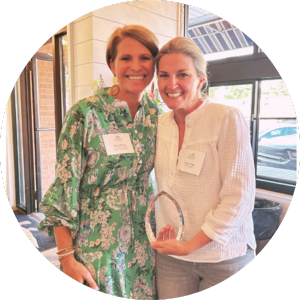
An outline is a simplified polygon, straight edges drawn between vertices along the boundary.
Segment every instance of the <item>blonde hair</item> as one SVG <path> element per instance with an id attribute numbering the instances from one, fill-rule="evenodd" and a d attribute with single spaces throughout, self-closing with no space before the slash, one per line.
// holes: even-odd
<path id="1" fill-rule="evenodd" d="M 114 62 L 117 55 L 117 49 L 118 45 L 122 40 L 122 39 L 126 37 L 130 37 L 135 39 L 145 46 L 151 53 L 154 58 L 157 54 L 159 49 L 158 46 L 159 43 L 157 38 L 151 31 L 144 27 L 140 25 L 125 25 L 124 27 L 120 27 L 115 30 L 109 38 L 106 50 L 106 61 L 108 66 L 110 67 L 110 61 Z"/>
<path id="2" fill-rule="evenodd" d="M 192 59 L 197 73 L 198 77 L 203 77 L 204 80 L 199 90 L 199 97 L 207 97 L 206 91 L 208 83 L 207 76 L 207 64 L 201 51 L 195 43 L 195 42 L 188 38 L 182 37 L 175 37 L 163 46 L 160 50 L 155 59 L 156 69 L 159 73 L 159 63 L 162 56 L 166 54 L 177 53 L 181 53 L 186 55 Z"/>

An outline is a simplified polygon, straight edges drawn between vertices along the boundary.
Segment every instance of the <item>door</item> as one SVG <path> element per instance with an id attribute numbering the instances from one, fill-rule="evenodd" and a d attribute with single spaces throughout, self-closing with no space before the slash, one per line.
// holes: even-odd
<path id="1" fill-rule="evenodd" d="M 21 209 L 26 213 L 39 212 L 39 204 L 54 179 L 55 175 L 56 147 L 64 116 L 68 108 L 69 96 L 68 85 L 68 74 L 67 37 L 66 30 L 62 30 L 46 42 L 36 53 L 32 58 L 23 71 L 19 79 L 19 91 L 14 93 L 14 113 L 13 128 L 14 126 L 15 161 L 17 165 L 15 174 L 17 207 Z M 20 133 L 18 136 L 18 128 Z"/>
<path id="2" fill-rule="evenodd" d="M 39 204 L 50 186 L 54 180 L 55 176 L 56 149 L 63 118 L 68 108 L 68 79 L 67 56 L 67 36 L 65 32 L 56 35 L 45 43 L 32 58 L 33 100 L 32 112 L 34 121 L 34 141 L 35 157 L 34 161 L 35 177 L 35 185 L 36 205 L 35 210 L 39 212 Z"/>
<path id="3" fill-rule="evenodd" d="M 34 117 L 34 141 L 35 157 L 34 162 L 35 168 L 35 176 L 34 180 L 35 184 L 37 206 L 39 204 L 43 196 L 54 179 L 55 173 L 56 143 L 56 131 L 55 112 L 54 89 L 53 62 L 53 54 L 52 39 L 50 39 L 47 44 L 43 45 L 38 51 L 32 59 L 33 89 L 33 109 L 32 113 Z"/>

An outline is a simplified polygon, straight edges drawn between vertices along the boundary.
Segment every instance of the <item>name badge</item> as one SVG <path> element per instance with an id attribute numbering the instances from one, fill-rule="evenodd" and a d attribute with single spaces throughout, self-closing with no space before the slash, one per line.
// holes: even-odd
<path id="1" fill-rule="evenodd" d="M 196 175 L 198 176 L 200 173 L 204 160 L 206 153 L 194 150 L 186 149 L 182 148 L 180 151 L 178 160 L 177 169 L 181 171 Z"/>
<path id="2" fill-rule="evenodd" d="M 134 153 L 133 145 L 132 145 L 129 133 L 120 133 L 116 134 L 109 134 L 101 136 L 103 137 L 103 138 L 106 150 L 108 156 L 113 155 L 123 154 L 130 153 Z"/>

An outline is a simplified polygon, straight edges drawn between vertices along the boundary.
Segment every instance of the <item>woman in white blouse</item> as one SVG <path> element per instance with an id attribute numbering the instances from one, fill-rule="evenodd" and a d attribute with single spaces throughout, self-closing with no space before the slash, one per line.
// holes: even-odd
<path id="1" fill-rule="evenodd" d="M 207 81 L 206 64 L 202 53 L 193 41 L 187 38 L 177 37 L 162 47 L 156 59 L 156 64 L 158 75 L 158 86 L 162 97 L 167 106 L 172 110 L 159 117 L 155 168 L 158 192 L 165 191 L 176 199 L 182 210 L 185 223 L 184 237 L 181 242 L 173 239 L 178 228 L 178 211 L 170 200 L 160 199 L 156 204 L 156 228 L 159 233 L 157 241 L 150 244 L 157 251 L 157 286 L 159 299 L 164 299 L 185 296 L 211 287 L 221 282 L 237 272 L 251 261 L 255 256 L 256 243 L 253 231 L 252 211 L 254 207 L 255 193 L 255 184 L 254 167 L 248 126 L 241 112 L 235 108 L 210 102 L 204 92 Z"/>

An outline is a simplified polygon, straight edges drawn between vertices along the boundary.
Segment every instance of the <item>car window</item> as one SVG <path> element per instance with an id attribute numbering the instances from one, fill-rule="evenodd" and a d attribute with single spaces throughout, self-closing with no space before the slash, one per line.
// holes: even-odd
<path id="1" fill-rule="evenodd" d="M 270 132 L 270 138 L 283 135 L 283 130 L 279 129 L 277 129 Z"/>
<path id="2" fill-rule="evenodd" d="M 281 136 L 284 136 L 297 134 L 297 128 L 295 127 L 286 127 L 282 128 L 277 128 L 268 132 L 261 136 L 259 140 L 264 139 L 268 139 Z"/>
<path id="3" fill-rule="evenodd" d="M 286 128 L 278 128 L 276 129 L 275 129 L 263 135 L 261 138 L 265 138 L 268 139 L 280 136 L 286 135 Z"/>

